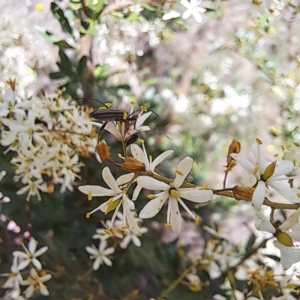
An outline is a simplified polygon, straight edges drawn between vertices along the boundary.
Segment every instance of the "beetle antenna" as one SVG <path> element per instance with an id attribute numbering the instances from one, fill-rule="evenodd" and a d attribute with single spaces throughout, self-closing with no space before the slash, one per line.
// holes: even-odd
<path id="1" fill-rule="evenodd" d="M 76 98 L 69 101 L 68 103 L 70 103 L 74 101 L 83 100 L 90 100 L 95 101 L 102 104 L 102 105 L 106 106 L 105 103 L 104 103 L 101 101 L 97 99 L 92 98 L 80 97 L 78 98 Z"/>

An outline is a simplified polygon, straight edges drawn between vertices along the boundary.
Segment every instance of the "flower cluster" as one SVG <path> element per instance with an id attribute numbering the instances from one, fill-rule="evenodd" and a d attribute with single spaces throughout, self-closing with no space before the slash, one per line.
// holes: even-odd
<path id="1" fill-rule="evenodd" d="M 291 151 L 286 151 L 284 155 L 284 160 L 279 164 L 275 161 L 271 163 L 268 163 L 262 151 L 262 142 L 257 139 L 257 143 L 252 146 L 252 151 L 256 159 L 255 165 L 253 164 L 239 153 L 234 153 L 230 154 L 232 158 L 236 160 L 241 166 L 256 178 L 256 183 L 254 186 L 251 198 L 252 203 L 257 212 L 256 227 L 258 230 L 268 232 L 274 235 L 277 239 L 272 243 L 280 250 L 281 256 L 281 263 L 284 269 L 288 269 L 294 264 L 300 261 L 300 223 L 299 219 L 300 215 L 300 210 L 299 208 L 279 226 L 272 220 L 273 216 L 270 214 L 264 214 L 264 205 L 266 198 L 266 193 L 268 188 L 271 187 L 286 199 L 293 203 L 300 203 L 300 189 L 292 186 L 284 186 L 280 181 L 295 179 L 295 176 L 289 176 L 296 173 L 298 169 L 298 163 Z M 285 175 L 287 177 L 281 177 Z"/>
<path id="2" fill-rule="evenodd" d="M 67 189 L 71 191 L 74 190 L 72 184 L 79 175 L 82 164 L 79 160 L 79 154 L 86 156 L 93 152 L 96 144 L 96 135 L 93 131 L 93 127 L 90 123 L 89 113 L 89 109 L 74 105 L 74 103 L 63 98 L 59 92 L 52 95 L 38 95 L 25 99 L 21 98 L 15 91 L 15 82 L 10 82 L 11 88 L 7 88 L 0 96 L 0 122 L 3 126 L 1 132 L 1 146 L 8 147 L 5 153 L 12 151 L 16 153 L 11 162 L 15 170 L 15 181 L 21 181 L 24 185 L 17 193 L 18 195 L 28 193 L 26 199 L 29 200 L 31 196 L 37 196 L 41 201 L 40 191 L 48 193 L 52 193 L 56 184 L 61 184 L 60 192 L 64 193 Z"/>
<path id="3" fill-rule="evenodd" d="M 142 243 L 139 237 L 142 234 L 147 233 L 148 229 L 144 227 L 139 228 L 140 235 L 138 235 L 128 228 L 123 228 L 123 221 L 124 217 L 122 213 L 118 211 L 117 216 L 113 226 L 111 226 L 111 221 L 107 220 L 104 224 L 105 228 L 97 228 L 96 233 L 91 237 L 94 239 L 99 239 L 99 245 L 97 249 L 93 244 L 92 247 L 88 246 L 86 247 L 86 251 L 90 254 L 92 259 L 95 259 L 93 264 L 93 268 L 95 271 L 99 269 L 100 265 L 104 263 L 108 266 L 112 266 L 112 262 L 108 256 L 114 253 L 116 247 L 118 243 L 121 249 L 126 249 L 131 242 L 137 247 L 141 247 Z M 143 221 L 135 217 L 134 220 L 140 224 Z M 107 247 L 110 242 L 112 242 L 112 247 Z"/>
<path id="4" fill-rule="evenodd" d="M 136 200 L 141 188 L 152 190 L 163 190 L 160 193 L 147 195 L 150 200 L 140 213 L 139 216 L 141 219 L 152 218 L 157 214 L 168 199 L 167 220 L 166 226 L 171 226 L 174 232 L 180 232 L 182 224 L 182 220 L 179 210 L 178 202 L 194 220 L 199 224 L 199 218 L 195 216 L 193 212 L 187 207 L 182 198 L 189 200 L 196 203 L 205 203 L 209 201 L 214 193 L 210 190 L 204 190 L 200 187 L 183 188 L 182 186 L 193 165 L 193 160 L 189 157 L 185 157 L 179 164 L 175 178 L 168 183 L 162 182 L 149 176 L 139 176 L 135 180 L 135 174 L 131 173 L 121 176 L 116 181 L 108 167 L 104 168 L 102 174 L 104 180 L 110 189 L 99 186 L 94 186 L 88 185 L 79 187 L 80 191 L 88 195 L 89 199 L 95 196 L 97 197 L 110 196 L 109 200 L 100 205 L 87 215 L 88 216 L 98 210 L 107 213 L 114 210 L 110 227 L 114 225 L 114 221 L 121 206 L 123 207 L 123 229 L 129 228 L 136 234 L 140 234 L 140 229 L 134 215 L 135 206 L 133 201 L 129 198 L 127 193 L 132 184 L 136 181 L 137 185 L 136 189 L 133 193 L 132 199 Z M 152 158 L 146 158 L 146 150 L 142 151 L 137 145 L 132 145 L 132 151 L 135 161 L 142 163 L 145 171 L 149 170 L 151 174 L 156 174 L 150 171 L 166 157 L 172 152 L 163 153 L 152 164 Z"/>
<path id="5" fill-rule="evenodd" d="M 46 296 L 49 295 L 49 291 L 44 283 L 51 279 L 51 275 L 42 270 L 42 263 L 37 259 L 49 249 L 45 246 L 37 250 L 37 242 L 34 238 L 30 238 L 28 248 L 23 245 L 24 252 L 20 251 L 13 251 L 13 262 L 10 273 L 2 274 L 0 275 L 8 278 L 2 287 L 8 290 L 7 291 L 6 295 L 9 299 L 26 299 L 31 298 L 33 294 L 38 293 Z M 21 297 L 21 286 L 26 286 L 28 287 L 24 290 L 25 298 Z M 27 279 L 23 279 L 24 274 L 27 275 Z"/>
<path id="6" fill-rule="evenodd" d="M 235 159 L 241 166 L 251 174 L 255 176 L 257 181 L 252 197 L 252 201 L 253 205 L 256 209 L 260 209 L 263 204 L 266 194 L 267 189 L 271 187 L 288 200 L 294 203 L 300 203 L 300 189 L 288 187 L 283 185 L 279 183 L 279 181 L 292 179 L 289 177 L 281 177 L 289 174 L 294 170 L 295 167 L 292 161 L 288 160 L 284 160 L 279 164 L 275 161 L 269 164 L 268 164 L 266 159 L 262 152 L 262 142 L 257 139 L 257 143 L 252 146 L 252 150 L 257 162 L 253 165 L 249 160 L 238 153 L 231 154 L 231 157 Z"/>

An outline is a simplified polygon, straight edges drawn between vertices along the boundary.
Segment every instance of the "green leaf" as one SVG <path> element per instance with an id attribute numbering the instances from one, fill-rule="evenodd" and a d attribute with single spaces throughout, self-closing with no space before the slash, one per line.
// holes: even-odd
<path id="1" fill-rule="evenodd" d="M 256 240 L 256 236 L 253 234 L 249 237 L 245 250 L 246 254 L 247 253 L 251 251 Z"/>
<path id="2" fill-rule="evenodd" d="M 105 78 L 109 67 L 109 65 L 105 63 L 101 64 L 98 64 L 94 69 L 94 73 L 93 71 L 94 78 L 98 79 L 102 79 Z"/>
<path id="3" fill-rule="evenodd" d="M 82 6 L 81 2 L 79 1 L 81 0 L 71 0 L 69 5 L 70 9 L 75 10 L 79 10 Z"/>
<path id="4" fill-rule="evenodd" d="M 60 79 L 64 77 L 62 73 L 60 72 L 53 72 L 49 74 L 50 78 L 54 80 Z"/>
<path id="5" fill-rule="evenodd" d="M 224 15 L 224 11 L 222 10 L 217 10 L 213 9 L 205 8 L 206 10 L 205 14 L 211 17 L 217 18 L 222 16 Z"/>
<path id="6" fill-rule="evenodd" d="M 114 11 L 116 12 L 111 13 L 111 15 L 117 18 L 123 18 L 124 16 L 124 14 L 120 12 Z"/>
<path id="7" fill-rule="evenodd" d="M 85 56 L 83 56 L 80 60 L 78 64 L 77 71 L 79 76 L 80 76 L 85 72 L 83 71 L 87 70 L 87 57 Z"/>
<path id="8" fill-rule="evenodd" d="M 147 10 L 152 11 L 156 11 L 156 8 L 146 3 L 141 2 L 143 3 L 141 3 L 142 7 L 143 7 Z"/>
<path id="9" fill-rule="evenodd" d="M 98 0 L 98 2 L 95 6 L 94 12 L 97 14 L 98 14 L 102 11 L 104 4 L 103 0 Z"/>
<path id="10" fill-rule="evenodd" d="M 64 49 L 74 49 L 72 46 L 65 41 L 64 40 L 60 40 L 60 41 L 55 42 L 52 44 L 59 46 L 59 48 Z"/>
<path id="11" fill-rule="evenodd" d="M 52 43 L 58 42 L 61 39 L 50 32 L 45 29 L 45 28 L 38 26 L 34 26 L 34 29 L 48 41 Z"/>
<path id="12" fill-rule="evenodd" d="M 84 34 L 94 35 L 95 33 L 95 23 L 94 21 L 90 19 L 89 22 L 88 28 L 86 30 L 82 25 L 80 28 L 80 32 Z"/>
<path id="13" fill-rule="evenodd" d="M 74 38 L 73 32 L 71 27 L 69 23 L 67 18 L 65 17 L 64 13 L 56 3 L 52 2 L 51 4 L 51 8 L 52 12 L 55 17 L 60 23 L 63 30 L 63 31 L 67 32 Z"/>
<path id="14" fill-rule="evenodd" d="M 67 55 L 66 55 L 62 49 L 59 50 L 59 55 L 61 59 L 60 63 L 57 63 L 57 64 L 60 68 L 62 72 L 71 77 L 74 75 L 73 69 L 74 69 L 72 64 L 70 60 Z"/>

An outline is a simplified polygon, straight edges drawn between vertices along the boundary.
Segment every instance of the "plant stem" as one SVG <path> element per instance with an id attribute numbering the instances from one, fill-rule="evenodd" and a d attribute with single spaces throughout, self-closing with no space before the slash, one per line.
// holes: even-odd
<path id="1" fill-rule="evenodd" d="M 178 283 L 179 285 L 185 277 L 191 270 L 194 267 L 198 265 L 199 261 L 198 260 L 192 264 L 182 272 L 180 276 L 174 281 L 173 281 L 171 285 L 160 294 L 156 299 L 157 300 L 163 300 L 163 298 L 167 296 L 173 289 L 177 287 Z"/>

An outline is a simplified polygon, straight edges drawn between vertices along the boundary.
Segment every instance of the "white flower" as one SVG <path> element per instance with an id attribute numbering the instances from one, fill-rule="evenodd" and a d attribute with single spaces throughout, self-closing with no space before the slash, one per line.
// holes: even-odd
<path id="1" fill-rule="evenodd" d="M 153 162 L 152 160 L 152 156 L 149 156 L 148 158 L 147 152 L 145 148 L 143 141 L 142 143 L 143 147 L 143 151 L 138 145 L 135 144 L 131 145 L 131 150 L 133 157 L 142 162 L 145 164 L 145 170 L 148 172 L 154 172 L 157 165 L 159 164 L 166 158 L 174 152 L 173 150 L 168 150 L 159 155 Z"/>
<path id="2" fill-rule="evenodd" d="M 0 274 L 0 276 L 3 276 L 8 277 L 6 281 L 2 287 L 6 289 L 11 289 L 11 291 L 12 299 L 13 299 L 17 298 L 20 294 L 21 290 L 20 289 L 20 285 L 23 281 L 23 279 L 20 273 L 18 268 L 17 257 L 14 257 L 12 266 L 11 267 L 11 273 L 8 273 Z"/>
<path id="3" fill-rule="evenodd" d="M 40 277 L 34 268 L 31 268 L 30 271 L 30 276 L 24 281 L 23 281 L 22 285 L 28 285 L 28 287 L 25 291 L 25 297 L 28 298 L 32 297 L 32 296 L 35 291 L 39 291 L 42 295 L 48 296 L 49 294 L 49 292 L 47 288 L 44 284 L 44 283 L 52 278 L 52 275 L 50 274 L 44 274 L 41 276 Z"/>
<path id="4" fill-rule="evenodd" d="M 288 160 L 294 163 L 294 170 L 290 173 L 287 175 L 299 175 L 300 171 L 300 151 L 299 147 L 294 146 L 292 147 L 291 147 L 287 150 L 284 153 L 283 160 Z"/>
<path id="5" fill-rule="evenodd" d="M 94 196 L 99 197 L 108 196 L 112 197 L 109 200 L 102 204 L 88 214 L 96 212 L 97 210 L 101 210 L 102 212 L 107 213 L 112 210 L 115 210 L 111 222 L 110 226 L 113 226 L 116 217 L 121 205 L 123 206 L 123 225 L 125 229 L 128 225 L 131 230 L 137 234 L 139 234 L 139 228 L 137 223 L 133 215 L 134 204 L 128 197 L 119 187 L 117 182 L 111 173 L 110 169 L 107 167 L 105 167 L 102 172 L 103 178 L 106 183 L 110 188 L 110 189 L 105 188 L 100 186 L 86 185 L 88 186 L 80 186 L 79 190 L 84 193 L 90 198 Z"/>
<path id="6" fill-rule="evenodd" d="M 166 21 L 172 19 L 180 17 L 180 13 L 174 10 L 172 10 L 166 13 L 162 16 L 162 20 Z"/>
<path id="7" fill-rule="evenodd" d="M 91 237 L 94 239 L 100 239 L 101 241 L 105 241 L 110 238 L 111 238 L 112 235 L 107 233 L 106 230 L 107 229 L 99 228 L 97 229 L 96 230 L 96 234 L 95 234 Z"/>
<path id="8" fill-rule="evenodd" d="M 290 188 L 283 186 L 276 181 L 287 180 L 290 178 L 283 178 L 280 176 L 288 174 L 294 169 L 294 165 L 291 161 L 285 160 L 278 165 L 274 162 L 268 165 L 266 160 L 262 153 L 261 146 L 260 142 L 252 146 L 252 151 L 256 158 L 257 162 L 257 166 L 255 166 L 247 159 L 240 154 L 231 154 L 231 157 L 235 159 L 245 169 L 250 173 L 254 175 L 258 181 L 253 194 L 252 199 L 253 204 L 256 209 L 260 209 L 263 203 L 265 196 L 267 187 L 270 186 L 274 189 L 289 201 L 299 203 L 300 199 L 298 196 L 300 192 L 300 190 L 295 188 Z"/>
<path id="9" fill-rule="evenodd" d="M 141 241 L 139 237 L 132 231 L 129 229 L 124 229 L 126 230 L 122 230 L 122 232 L 124 236 L 122 237 L 123 239 L 121 243 L 120 242 L 120 246 L 122 249 L 126 249 L 131 241 L 137 247 L 141 247 Z M 141 227 L 140 230 L 140 235 L 145 233 L 148 232 L 148 229 L 144 227 Z M 142 221 L 141 219 L 135 218 L 138 223 L 141 223 Z M 122 214 L 120 214 L 119 213 L 118 218 L 122 219 Z"/>
<path id="10" fill-rule="evenodd" d="M 91 258 L 95 260 L 93 264 L 93 270 L 95 271 L 99 269 L 100 265 L 104 263 L 108 266 L 112 266 L 112 262 L 107 256 L 115 252 L 115 249 L 112 247 L 106 248 L 107 244 L 106 241 L 101 241 L 99 245 L 99 248 L 97 249 L 94 247 L 87 246 L 86 249 L 86 250 L 90 255 L 91 253 Z"/>
<path id="11" fill-rule="evenodd" d="M 121 243 L 120 242 L 120 246 L 122 249 L 126 249 L 128 246 L 130 242 L 134 242 L 132 243 L 137 247 L 141 247 L 141 242 L 138 236 L 132 231 L 128 229 L 126 229 L 122 231 L 125 235 Z M 148 230 L 148 229 L 144 227 L 141 227 L 140 229 L 140 233 L 143 234 L 149 231 Z"/>
<path id="12" fill-rule="evenodd" d="M 10 89 L 7 89 L 3 95 L 0 95 L 0 118 L 2 117 L 6 117 L 11 113 L 18 114 L 16 115 L 24 116 L 26 111 L 22 108 L 27 105 L 28 105 L 28 101 L 20 102 L 22 101 L 18 102 L 17 101 L 14 91 Z"/>
<path id="13" fill-rule="evenodd" d="M 182 198 L 198 203 L 208 202 L 214 194 L 211 190 L 202 190 L 195 188 L 180 188 L 191 169 L 194 161 L 189 157 L 185 157 L 179 164 L 174 181 L 169 185 L 152 178 L 145 176 L 138 177 L 138 182 L 143 188 L 151 190 L 163 190 L 163 192 L 153 195 L 154 199 L 149 201 L 140 213 L 139 217 L 143 219 L 154 217 L 161 209 L 165 202 L 169 199 L 167 215 L 167 225 L 170 224 L 174 232 L 180 232 L 182 223 L 181 216 L 179 210 L 178 201 L 193 219 L 198 220 L 182 200 Z"/>
<path id="14" fill-rule="evenodd" d="M 155 173 L 155 168 L 166 158 L 174 152 L 173 150 L 168 150 L 160 154 L 157 158 L 152 161 L 152 156 L 148 157 L 146 149 L 144 143 L 142 142 L 143 147 L 143 151 L 138 145 L 132 143 L 131 148 L 131 152 L 134 158 L 145 164 L 145 169 L 147 172 L 151 172 Z M 140 192 L 142 188 L 142 186 L 137 181 L 137 185 L 133 193 L 133 195 L 132 200 L 135 201 L 139 195 Z M 132 176 L 133 178 L 133 173 Z"/>
<path id="15" fill-rule="evenodd" d="M 20 251 L 14 251 L 12 255 L 18 258 L 22 260 L 21 261 L 18 265 L 18 269 L 21 270 L 25 269 L 31 262 L 38 270 L 42 270 L 42 265 L 38 259 L 36 258 L 43 254 L 48 250 L 48 249 L 47 245 L 41 248 L 37 251 L 36 250 L 37 243 L 35 239 L 31 237 L 28 245 L 28 249 L 22 244 L 23 247 L 25 251 L 25 253 Z"/>
<path id="16" fill-rule="evenodd" d="M 288 269 L 289 268 L 294 264 L 300 261 L 300 247 L 290 246 L 286 246 L 277 240 L 276 240 L 273 242 L 275 247 L 279 248 L 281 255 L 281 259 L 280 261 L 284 269 Z"/>
<path id="17" fill-rule="evenodd" d="M 202 16 L 201 14 L 205 13 L 206 10 L 204 8 L 200 7 L 199 6 L 202 1 L 203 0 L 191 0 L 189 1 L 185 0 L 181 0 L 180 3 L 182 5 L 186 7 L 188 9 L 183 13 L 182 17 L 183 19 L 187 19 L 193 16 L 195 20 L 199 23 L 203 22 L 202 21 Z"/>

